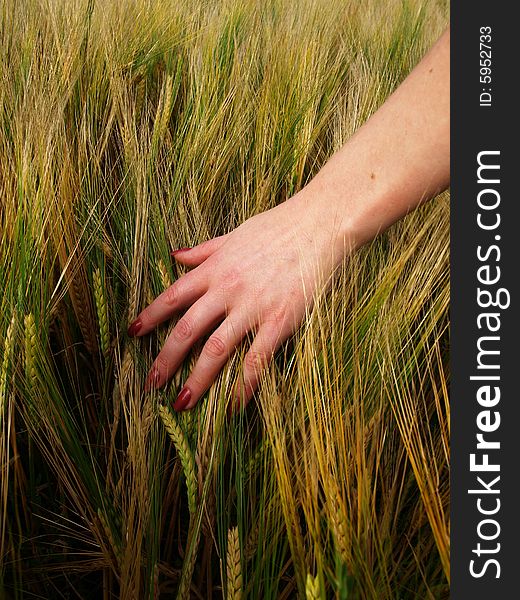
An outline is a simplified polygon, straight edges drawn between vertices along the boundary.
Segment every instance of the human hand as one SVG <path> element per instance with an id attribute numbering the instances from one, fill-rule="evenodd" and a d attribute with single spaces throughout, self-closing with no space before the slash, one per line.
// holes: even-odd
<path id="1" fill-rule="evenodd" d="M 152 366 L 145 383 L 145 390 L 162 387 L 175 373 L 196 341 L 210 334 L 194 367 L 177 398 L 174 410 L 191 409 L 214 381 L 236 348 L 250 332 L 255 337 L 244 359 L 242 377 L 234 393 L 234 402 L 247 403 L 257 387 L 262 373 L 281 344 L 295 332 L 318 291 L 324 286 L 334 267 L 331 239 L 332 233 L 319 218 L 308 195 L 301 193 L 266 212 L 254 216 L 226 235 L 212 239 L 193 248 L 172 252 L 176 261 L 193 269 L 181 277 L 141 312 L 129 328 L 129 335 L 144 336 L 158 325 L 181 311 L 185 312 L 173 329 Z"/>
<path id="2" fill-rule="evenodd" d="M 210 333 L 199 358 L 173 406 L 177 410 L 192 408 L 211 384 L 236 348 L 249 332 L 255 337 L 244 359 L 242 381 L 235 393 L 245 404 L 251 398 L 263 371 L 281 344 L 296 330 L 319 290 L 323 289 L 335 268 L 348 252 L 369 241 L 422 202 L 434 196 L 449 185 L 449 29 L 394 93 L 339 151 L 334 154 L 309 184 L 294 197 L 266 212 L 256 215 L 228 234 L 175 253 L 175 260 L 194 269 L 184 275 L 147 307 L 129 327 L 129 335 L 145 335 L 177 312 L 186 311 L 174 328 L 147 377 L 145 389 L 161 387 L 172 377 L 196 341 Z"/>

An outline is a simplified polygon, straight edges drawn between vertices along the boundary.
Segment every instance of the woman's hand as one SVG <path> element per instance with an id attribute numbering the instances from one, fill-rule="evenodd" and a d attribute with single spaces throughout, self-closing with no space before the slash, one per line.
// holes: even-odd
<path id="1" fill-rule="evenodd" d="M 270 210 L 252 217 L 227 235 L 215 238 L 190 249 L 183 249 L 173 253 L 177 261 L 193 269 L 181 277 L 138 315 L 129 328 L 129 335 L 143 336 L 152 331 L 157 325 L 178 313 L 184 312 L 154 362 L 145 383 L 145 390 L 161 387 L 173 376 L 197 340 L 209 334 L 196 364 L 180 392 L 174 405 L 175 410 L 191 409 L 210 386 L 240 343 L 250 332 L 254 338 L 244 360 L 242 377 L 235 392 L 235 399 L 247 403 L 258 385 L 261 374 L 281 344 L 292 335 L 300 324 L 317 290 L 321 289 L 334 268 L 332 232 L 325 227 L 319 227 L 320 220 L 313 210 L 305 193 L 301 193 Z"/>
<path id="2" fill-rule="evenodd" d="M 146 389 L 162 386 L 174 374 L 196 340 L 210 334 L 196 365 L 180 393 L 174 406 L 177 410 L 193 407 L 215 378 L 235 349 L 250 331 L 255 337 L 243 363 L 243 385 L 235 392 L 247 403 L 258 384 L 261 373 L 280 345 L 295 331 L 318 291 L 326 285 L 335 267 L 349 252 L 370 240 L 419 204 L 445 189 L 449 183 L 449 29 L 386 102 L 325 165 L 311 182 L 297 195 L 269 211 L 255 216 L 227 235 L 175 253 L 176 260 L 194 269 L 176 282 L 143 311 L 129 328 L 129 335 L 144 335 L 174 314 L 185 310 L 156 360 L 147 378 Z"/>

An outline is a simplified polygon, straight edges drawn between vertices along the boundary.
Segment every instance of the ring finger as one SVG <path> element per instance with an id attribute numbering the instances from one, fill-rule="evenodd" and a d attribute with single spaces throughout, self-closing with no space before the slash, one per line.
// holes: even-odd
<path id="1" fill-rule="evenodd" d="M 197 362 L 179 394 L 177 400 L 174 405 L 174 409 L 178 411 L 192 408 L 213 382 L 239 344 L 249 330 L 244 321 L 235 313 L 231 313 L 209 338 L 204 346 Z"/>

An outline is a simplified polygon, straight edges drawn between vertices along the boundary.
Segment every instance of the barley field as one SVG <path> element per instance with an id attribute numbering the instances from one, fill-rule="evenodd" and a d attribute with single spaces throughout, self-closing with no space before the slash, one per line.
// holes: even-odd
<path id="1" fill-rule="evenodd" d="M 200 348 L 193 351 L 166 390 L 144 394 L 143 381 L 173 322 L 160 327 L 153 335 L 131 340 L 125 330 L 135 315 L 184 271 L 169 258 L 170 251 L 228 232 L 250 216 L 280 203 L 304 186 L 324 163 L 385 100 L 447 26 L 449 6 L 442 0 L 177 0 L 0 0 L 0 599 L 330 599 L 435 599 L 449 596 L 449 198 L 447 192 L 414 212 L 344 263 L 330 290 L 317 300 L 298 333 L 279 351 L 248 408 L 227 419 L 226 408 L 247 344 L 241 347 L 195 410 L 177 414 L 170 407 Z"/>

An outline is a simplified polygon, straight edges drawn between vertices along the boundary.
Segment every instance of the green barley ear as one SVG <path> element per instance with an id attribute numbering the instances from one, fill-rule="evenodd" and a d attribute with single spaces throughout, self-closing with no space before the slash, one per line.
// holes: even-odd
<path id="1" fill-rule="evenodd" d="M 36 354 L 37 348 L 37 335 L 35 323 L 32 313 L 28 313 L 24 318 L 25 334 L 25 367 L 27 382 L 31 389 L 35 389 L 37 386 Z"/>
<path id="2" fill-rule="evenodd" d="M 320 591 L 319 578 L 318 576 L 314 577 L 308 572 L 306 580 L 306 600 L 320 600 L 321 596 Z"/>
<path id="3" fill-rule="evenodd" d="M 174 445 L 179 456 L 184 473 L 188 490 L 188 503 L 190 515 L 194 515 L 197 507 L 197 481 L 194 456 L 190 448 L 186 437 L 182 429 L 179 424 L 168 409 L 164 405 L 159 405 L 158 410 L 164 425 Z"/>
<path id="4" fill-rule="evenodd" d="M 236 526 L 228 530 L 227 543 L 227 559 L 226 563 L 227 581 L 227 591 L 226 600 L 240 600 L 242 596 L 242 585 L 241 562 L 240 548 L 238 532 L 238 527 Z"/>
<path id="5" fill-rule="evenodd" d="M 108 306 L 104 290 L 100 269 L 96 268 L 93 275 L 94 295 L 99 326 L 102 352 L 105 356 L 109 353 L 110 347 L 110 334 L 108 322 Z"/>

